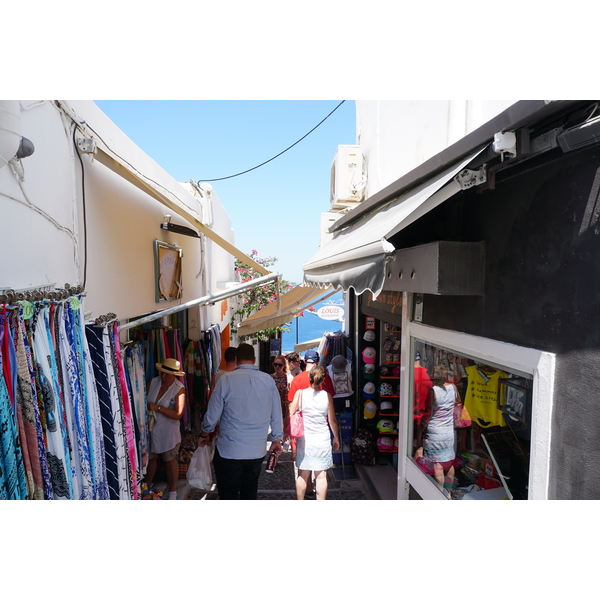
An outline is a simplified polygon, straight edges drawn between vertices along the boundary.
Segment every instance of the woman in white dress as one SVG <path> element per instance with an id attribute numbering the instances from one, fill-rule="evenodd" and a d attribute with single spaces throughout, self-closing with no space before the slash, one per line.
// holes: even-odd
<path id="1" fill-rule="evenodd" d="M 298 410 L 302 410 L 304 425 L 304 437 L 297 439 L 296 460 L 296 465 L 298 469 L 298 477 L 296 481 L 296 493 L 298 501 L 304 499 L 309 477 L 314 472 L 316 484 L 316 500 L 325 500 L 327 492 L 327 480 L 326 471 L 333 466 L 332 449 L 337 451 L 340 446 L 337 424 L 332 396 L 320 388 L 327 374 L 323 367 L 317 366 L 310 371 L 310 379 L 311 387 L 297 391 L 290 406 L 290 417 Z"/>
<path id="2" fill-rule="evenodd" d="M 147 398 L 147 409 L 153 412 L 155 419 L 150 436 L 150 451 L 148 464 L 144 480 L 150 489 L 153 484 L 153 479 L 156 472 L 158 455 L 162 456 L 168 481 L 169 499 L 177 499 L 177 484 L 179 476 L 179 466 L 177 460 L 177 455 L 181 440 L 180 426 L 179 422 L 183 413 L 185 400 L 184 385 L 175 377 L 186 375 L 180 368 L 180 362 L 170 357 L 162 363 L 157 363 L 156 367 L 160 373 L 159 377 L 153 378 L 148 385 Z"/>

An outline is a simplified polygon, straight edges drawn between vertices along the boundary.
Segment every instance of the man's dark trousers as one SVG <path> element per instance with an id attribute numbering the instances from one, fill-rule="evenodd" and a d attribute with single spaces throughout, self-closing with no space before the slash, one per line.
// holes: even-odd
<path id="1" fill-rule="evenodd" d="M 221 457 L 216 448 L 213 461 L 220 500 L 257 500 L 258 483 L 264 457 L 256 459 L 239 460 L 237 459 L 229 459 Z"/>

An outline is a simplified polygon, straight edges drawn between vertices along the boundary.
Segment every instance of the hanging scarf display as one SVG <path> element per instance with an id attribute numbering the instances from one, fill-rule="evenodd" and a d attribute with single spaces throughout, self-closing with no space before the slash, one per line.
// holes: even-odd
<path id="1" fill-rule="evenodd" d="M 138 426 L 132 394 L 128 385 L 119 345 L 116 323 L 96 329 L 85 325 L 82 296 L 66 292 L 57 298 L 52 294 L 44 299 L 14 302 L 14 296 L 0 307 L 0 499 L 137 499 L 139 490 Z"/>
<path id="2" fill-rule="evenodd" d="M 0 463 L 1 470 L 0 477 L 0 500 L 18 500 L 27 499 L 28 495 L 27 483 L 16 424 L 15 411 L 16 406 L 12 406 L 8 388 L 2 375 L 0 382 Z M 8 333 L 4 326 L 7 321 L 4 309 L 0 315 L 0 346 L 4 349 L 5 337 Z M 5 371 L 4 351 L 0 355 L 0 372 L 5 373 L 11 370 Z"/>

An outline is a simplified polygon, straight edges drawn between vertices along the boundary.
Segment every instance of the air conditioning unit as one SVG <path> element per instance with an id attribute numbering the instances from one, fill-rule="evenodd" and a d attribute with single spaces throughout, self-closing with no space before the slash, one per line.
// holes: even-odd
<path id="1" fill-rule="evenodd" d="M 363 176 L 363 157 L 360 145 L 339 145 L 332 163 L 331 170 L 331 182 L 330 205 L 332 210 L 341 210 L 352 207 L 363 200 L 364 195 L 365 183 Z"/>
<path id="2" fill-rule="evenodd" d="M 324 246 L 332 239 L 333 235 L 328 231 L 331 226 L 343 215 L 339 212 L 328 212 L 326 213 L 321 213 L 320 234 L 320 247 Z"/>

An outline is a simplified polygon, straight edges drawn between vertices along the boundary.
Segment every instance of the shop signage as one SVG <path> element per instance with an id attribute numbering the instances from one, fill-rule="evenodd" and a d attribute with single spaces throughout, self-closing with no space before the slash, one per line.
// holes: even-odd
<path id="1" fill-rule="evenodd" d="M 270 342 L 270 355 L 271 357 L 280 355 L 281 353 L 281 348 L 282 340 L 280 339 L 271 339 Z"/>
<path id="2" fill-rule="evenodd" d="M 326 305 L 319 308 L 316 313 L 318 317 L 325 320 L 340 321 L 343 319 L 344 314 L 344 310 L 341 306 L 337 305 Z"/>
<path id="3" fill-rule="evenodd" d="M 370 292 L 367 301 L 367 306 L 368 306 L 394 314 L 401 314 L 403 292 L 398 292 L 384 291 L 375 300 Z"/>

